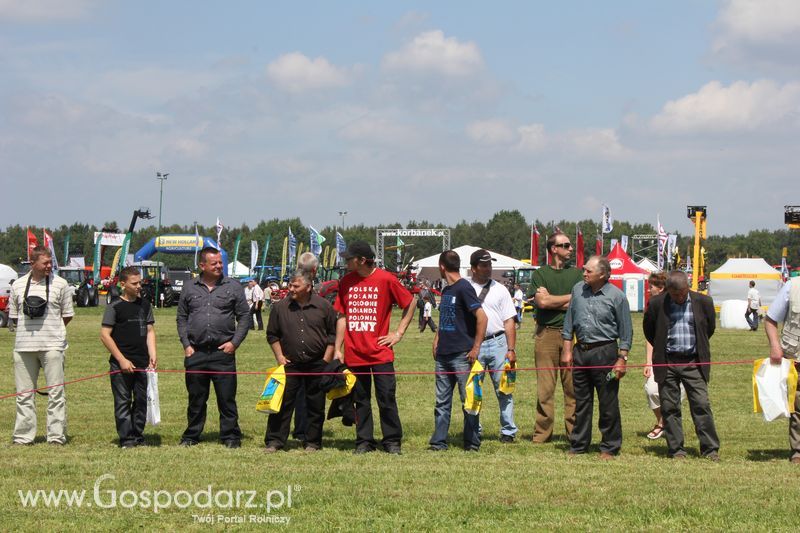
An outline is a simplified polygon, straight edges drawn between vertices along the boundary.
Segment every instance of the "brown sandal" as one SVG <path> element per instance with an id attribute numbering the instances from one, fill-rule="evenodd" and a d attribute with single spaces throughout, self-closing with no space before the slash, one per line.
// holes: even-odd
<path id="1" fill-rule="evenodd" d="M 663 431 L 663 425 L 657 424 L 656 424 L 651 431 L 647 434 L 647 438 L 651 440 L 655 440 L 661 437 L 662 437 Z"/>

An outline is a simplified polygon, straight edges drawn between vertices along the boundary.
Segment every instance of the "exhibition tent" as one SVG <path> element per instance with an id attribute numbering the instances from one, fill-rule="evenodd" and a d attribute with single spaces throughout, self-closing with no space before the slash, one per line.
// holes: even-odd
<path id="1" fill-rule="evenodd" d="M 521 268 L 532 268 L 529 264 L 523 262 L 508 256 L 487 250 L 496 261 L 493 264 L 493 272 L 492 277 L 499 281 L 503 281 L 503 273 Z M 440 253 L 413 262 L 413 266 L 417 271 L 418 278 L 425 278 L 429 280 L 435 280 L 440 278 L 438 266 Z M 453 249 L 460 256 L 460 275 L 463 277 L 470 277 L 470 257 L 472 253 L 480 248 L 475 246 L 465 245 Z"/>
<path id="2" fill-rule="evenodd" d="M 0 264 L 0 296 L 3 296 L 10 292 L 10 286 L 12 282 L 18 278 L 17 272 L 11 267 L 7 265 Z"/>
<path id="3" fill-rule="evenodd" d="M 250 268 L 239 261 L 228 263 L 228 275 L 235 277 L 245 277 L 250 275 Z"/>
<path id="4" fill-rule="evenodd" d="M 781 279 L 780 272 L 771 266 L 762 258 L 731 258 L 716 270 L 710 273 L 709 295 L 713 298 L 716 307 L 721 307 L 723 302 L 727 300 L 746 300 L 750 281 L 754 281 L 761 298 L 762 306 L 768 306 L 774 300 L 781 285 Z"/>
<path id="5" fill-rule="evenodd" d="M 607 256 L 611 266 L 611 275 L 610 282 L 623 291 L 627 297 L 630 305 L 631 311 L 643 311 L 649 299 L 648 284 L 647 279 L 649 276 L 650 272 L 636 265 L 627 253 L 622 248 L 618 242 Z"/>
<path id="6" fill-rule="evenodd" d="M 658 272 L 662 270 L 653 261 L 648 258 L 644 258 L 638 262 L 637 266 L 651 273 Z"/>

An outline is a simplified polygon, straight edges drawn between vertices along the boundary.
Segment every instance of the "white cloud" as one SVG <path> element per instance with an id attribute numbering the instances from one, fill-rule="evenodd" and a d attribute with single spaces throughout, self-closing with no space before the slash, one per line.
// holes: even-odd
<path id="1" fill-rule="evenodd" d="M 459 77 L 471 75 L 482 69 L 484 64 L 479 48 L 474 42 L 461 42 L 454 37 L 446 38 L 440 29 L 419 34 L 399 51 L 389 53 L 384 56 L 382 63 L 384 69 L 395 71 L 406 71 L 422 73 L 433 73 Z"/>
<path id="2" fill-rule="evenodd" d="M 489 119 L 491 120 L 478 121 L 468 124 L 466 128 L 466 132 L 469 138 L 477 142 L 490 145 L 507 144 L 514 142 L 519 137 L 516 131 L 509 125 L 507 121 L 498 119 Z"/>
<path id="3" fill-rule="evenodd" d="M 718 17 L 713 26 L 715 32 L 711 50 L 714 55 L 728 62 L 748 67 L 757 67 L 761 72 L 785 74 L 788 70 L 791 76 L 796 76 L 800 63 L 800 3 L 796 0 L 727 0 L 721 9 Z"/>
<path id="4" fill-rule="evenodd" d="M 338 135 L 345 140 L 371 144 L 375 143 L 384 144 L 410 144 L 421 137 L 416 128 L 385 117 L 364 116 L 343 127 Z"/>
<path id="5" fill-rule="evenodd" d="M 23 22 L 41 22 L 77 19 L 83 17 L 96 2 L 96 0 L 0 0 L 0 20 L 9 20 Z"/>
<path id="6" fill-rule="evenodd" d="M 716 46 L 723 46 L 734 40 L 740 39 L 755 43 L 773 43 L 787 40 L 795 40 L 800 30 L 800 3 L 795 0 L 728 0 L 720 12 L 717 22 L 723 34 L 718 38 Z"/>
<path id="7" fill-rule="evenodd" d="M 580 155 L 588 157 L 607 159 L 616 159 L 624 157 L 631 152 L 621 144 L 616 131 L 609 129 L 605 129 L 587 128 L 587 129 L 569 131 L 564 135 L 563 143 L 567 150 Z"/>
<path id="8" fill-rule="evenodd" d="M 547 144 L 547 138 L 543 124 L 531 124 L 518 127 L 518 131 L 520 136 L 520 140 L 516 148 L 522 151 L 535 152 L 543 150 Z"/>
<path id="9" fill-rule="evenodd" d="M 323 57 L 318 57 L 313 60 L 299 52 L 293 52 L 281 56 L 267 66 L 267 76 L 276 85 L 290 92 L 302 92 L 308 90 L 342 87 L 348 84 L 348 78 L 344 69 L 338 68 Z"/>
<path id="10" fill-rule="evenodd" d="M 716 81 L 709 82 L 697 92 L 666 103 L 661 112 L 649 122 L 655 132 L 669 133 L 717 132 L 751 131 L 767 126 L 785 124 L 796 125 L 800 109 L 800 82 L 793 82 L 782 85 L 770 80 L 761 80 L 751 83 L 740 81 L 736 82 L 727 87 Z"/>

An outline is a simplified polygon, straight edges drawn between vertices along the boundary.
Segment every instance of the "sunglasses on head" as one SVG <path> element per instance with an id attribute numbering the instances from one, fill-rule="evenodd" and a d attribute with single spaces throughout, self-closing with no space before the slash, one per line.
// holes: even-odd
<path id="1" fill-rule="evenodd" d="M 555 247 L 564 249 L 568 249 L 572 248 L 572 244 L 568 242 L 566 243 L 554 244 Z"/>

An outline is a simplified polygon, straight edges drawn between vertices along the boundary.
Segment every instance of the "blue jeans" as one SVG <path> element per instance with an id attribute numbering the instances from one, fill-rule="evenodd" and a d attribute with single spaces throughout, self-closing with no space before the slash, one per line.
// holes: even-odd
<path id="1" fill-rule="evenodd" d="M 478 433 L 479 419 L 478 415 L 471 415 L 466 413 L 463 408 L 465 397 L 465 388 L 470 369 L 470 364 L 465 352 L 435 356 L 435 372 L 460 372 L 456 374 L 437 374 L 435 380 L 435 390 L 436 400 L 434 413 L 435 429 L 429 443 L 433 448 L 444 449 L 448 448 L 447 439 L 449 430 L 454 388 L 458 386 L 464 420 L 463 440 L 465 449 L 480 448 L 480 437 Z"/>
<path id="2" fill-rule="evenodd" d="M 495 370 L 495 372 L 488 372 L 493 383 L 495 392 L 499 403 L 501 435 L 514 437 L 518 431 L 514 421 L 514 410 L 513 395 L 500 392 L 499 388 L 505 361 L 505 357 L 508 349 L 506 335 L 500 336 L 486 340 L 481 345 L 478 360 L 485 370 Z"/>

